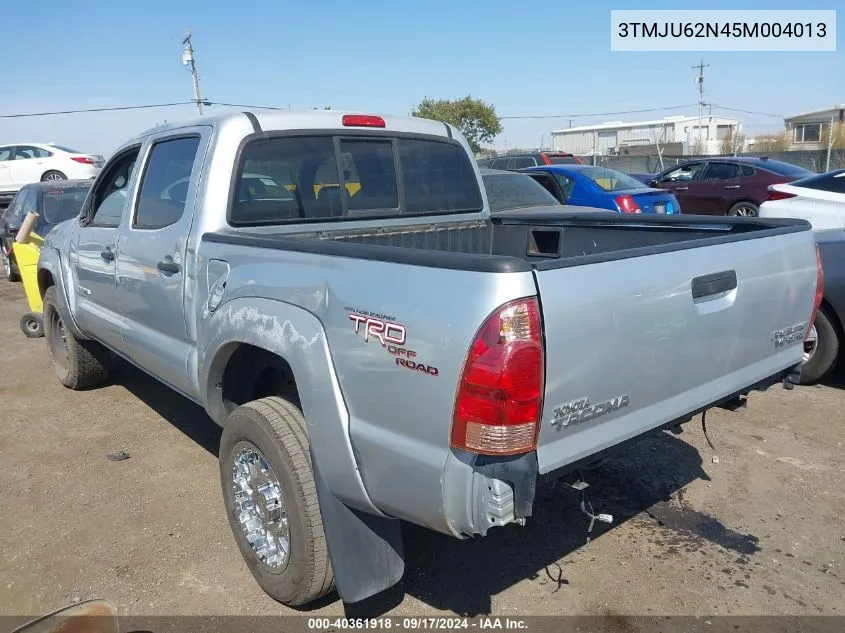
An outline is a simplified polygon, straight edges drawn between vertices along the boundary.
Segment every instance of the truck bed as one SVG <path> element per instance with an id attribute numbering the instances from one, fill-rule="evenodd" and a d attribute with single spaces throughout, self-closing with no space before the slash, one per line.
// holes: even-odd
<path id="1" fill-rule="evenodd" d="M 424 481 L 419 490 L 439 489 L 448 454 L 448 435 L 461 368 L 476 330 L 493 309 L 512 299 L 538 295 L 545 345 L 545 388 L 536 464 L 541 475 L 562 469 L 637 436 L 712 405 L 799 364 L 804 350 L 799 339 L 776 346 L 772 333 L 806 324 L 812 311 L 816 274 L 814 243 L 809 224 L 803 221 L 748 218 L 622 216 L 614 213 L 562 214 L 520 212 L 483 221 L 306 232 L 261 231 L 205 234 L 204 258 L 235 261 L 226 293 L 235 296 L 264 296 L 303 306 L 324 322 L 339 382 L 350 410 L 350 434 L 368 491 L 378 506 L 394 516 L 418 521 L 421 509 L 443 503 L 437 499 L 411 498 L 396 481 Z M 359 347 L 344 310 L 361 307 L 407 328 L 408 343 L 422 361 L 438 368 L 438 377 L 422 383 L 415 372 L 396 371 L 393 359 L 375 346 Z M 428 526 L 445 532 L 442 516 L 429 516 Z M 372 385 L 402 398 L 375 398 Z M 452 533 L 468 529 L 446 518 Z"/>

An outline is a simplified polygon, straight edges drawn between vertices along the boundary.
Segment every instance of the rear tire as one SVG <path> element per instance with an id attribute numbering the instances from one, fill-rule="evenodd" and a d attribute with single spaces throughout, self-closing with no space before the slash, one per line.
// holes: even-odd
<path id="1" fill-rule="evenodd" d="M 257 582 L 268 595 L 287 606 L 303 605 L 326 595 L 334 589 L 334 582 L 311 463 L 310 445 L 303 415 L 291 402 L 278 397 L 267 397 L 240 406 L 229 416 L 222 435 L 219 453 L 219 463 L 224 504 L 233 534 L 244 559 Z M 281 498 L 281 516 L 275 525 L 284 524 L 282 533 L 287 540 L 287 553 L 283 560 L 267 557 L 266 553 L 284 551 L 275 545 L 284 540 L 265 538 L 280 533 L 269 517 L 276 517 L 265 498 Z M 249 463 L 267 465 L 266 469 L 261 468 L 243 470 L 244 455 L 259 458 Z M 265 487 L 267 481 L 274 482 L 278 495 L 254 492 Z"/>
<path id="2" fill-rule="evenodd" d="M 41 180 L 42 182 L 67 180 L 67 176 L 63 173 L 59 171 L 55 170 L 49 170 L 42 175 Z"/>
<path id="3" fill-rule="evenodd" d="M 21 318 L 19 323 L 22 331 L 29 338 L 39 338 L 44 336 L 44 329 L 42 316 L 39 314 L 31 312 L 24 314 Z"/>
<path id="4" fill-rule="evenodd" d="M 808 351 L 805 344 L 805 359 L 802 365 L 799 384 L 808 385 L 819 381 L 831 371 L 837 362 L 839 355 L 840 341 L 837 329 L 832 320 L 826 313 L 823 307 L 817 314 L 814 324 L 816 336 L 815 347 Z"/>
<path id="5" fill-rule="evenodd" d="M 752 202 L 748 201 L 743 201 L 735 204 L 730 208 L 727 214 L 728 216 L 739 217 L 757 217 L 759 210 L 758 206 Z"/>
<path id="6" fill-rule="evenodd" d="M 108 376 L 109 352 L 97 342 L 78 339 L 64 324 L 61 314 L 55 287 L 49 287 L 46 292 L 43 300 L 44 310 L 43 315 L 45 336 L 54 369 L 61 383 L 68 388 L 76 390 L 94 386 L 105 381 Z"/>

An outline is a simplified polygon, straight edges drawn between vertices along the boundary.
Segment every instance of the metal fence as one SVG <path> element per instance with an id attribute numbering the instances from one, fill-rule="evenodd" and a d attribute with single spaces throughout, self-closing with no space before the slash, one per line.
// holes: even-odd
<path id="1" fill-rule="evenodd" d="M 587 164 L 593 164 L 610 168 L 627 173 L 656 173 L 679 163 L 700 158 L 714 158 L 714 156 L 697 156 L 693 155 L 679 156 L 662 156 L 662 162 L 657 154 L 649 155 L 589 156 L 582 156 L 581 160 Z M 771 159 L 787 162 L 819 173 L 826 171 L 827 161 L 827 150 L 805 150 L 797 151 L 762 152 L 737 154 L 742 157 L 760 157 L 765 156 Z M 830 150 L 829 170 L 845 168 L 845 150 Z"/>

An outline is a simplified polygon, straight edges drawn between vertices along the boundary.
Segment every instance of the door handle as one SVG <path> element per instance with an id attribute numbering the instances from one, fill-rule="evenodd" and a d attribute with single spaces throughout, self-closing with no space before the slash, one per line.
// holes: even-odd
<path id="1" fill-rule="evenodd" d="M 171 256 L 167 256 L 161 261 L 157 262 L 157 268 L 161 271 L 165 273 L 174 274 L 179 273 L 181 269 L 180 265 L 173 260 Z"/>
<path id="2" fill-rule="evenodd" d="M 112 261 L 116 258 L 113 252 L 110 248 L 106 248 L 105 250 L 100 253 L 101 258 L 106 261 Z"/>
<path id="3" fill-rule="evenodd" d="M 726 186 L 723 188 L 728 189 L 739 189 L 740 187 L 740 185 L 729 185 L 731 186 Z"/>
<path id="4" fill-rule="evenodd" d="M 687 190 L 690 188 L 687 186 L 685 187 L 676 187 L 677 192 L 678 191 L 682 191 Z"/>
<path id="5" fill-rule="evenodd" d="M 691 280 L 691 290 L 693 299 L 697 299 L 717 294 L 735 289 L 737 286 L 737 278 L 735 270 L 730 270 L 697 277 Z"/>

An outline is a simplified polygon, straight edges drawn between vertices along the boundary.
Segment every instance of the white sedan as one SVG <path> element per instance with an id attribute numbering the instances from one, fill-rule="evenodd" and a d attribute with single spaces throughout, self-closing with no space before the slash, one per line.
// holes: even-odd
<path id="1" fill-rule="evenodd" d="M 784 184 L 769 185 L 769 198 L 759 207 L 759 217 L 780 217 L 805 219 L 810 222 L 814 230 L 841 229 L 845 228 L 845 169 L 840 169 Z"/>
<path id="2" fill-rule="evenodd" d="M 28 143 L 26 144 L 0 145 L 0 194 L 16 192 L 26 184 L 43 181 L 74 179 L 92 179 L 98 175 L 104 164 L 103 156 L 82 153 L 71 149 L 51 144 Z"/>

